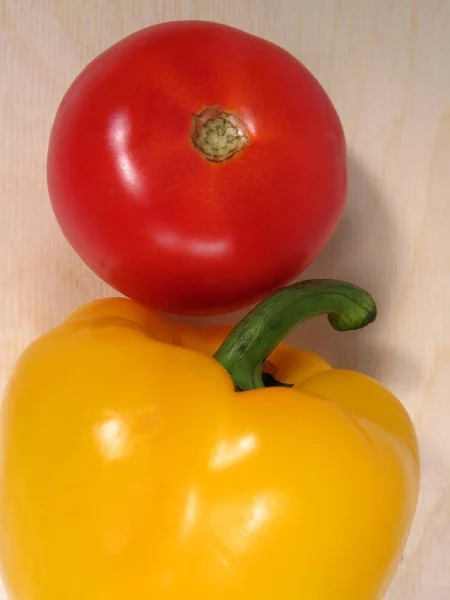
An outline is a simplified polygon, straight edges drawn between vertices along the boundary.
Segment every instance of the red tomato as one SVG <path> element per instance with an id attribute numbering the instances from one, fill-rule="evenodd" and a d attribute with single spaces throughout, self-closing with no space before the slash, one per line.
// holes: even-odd
<path id="1" fill-rule="evenodd" d="M 298 60 L 276 45 L 236 29 L 211 22 L 188 21 L 159 24 L 134 33 L 102 53 L 81 72 L 63 98 L 52 129 L 48 155 L 48 184 L 52 205 L 61 228 L 74 249 L 94 272 L 119 292 L 162 311 L 183 314 L 219 314 L 251 304 L 299 275 L 317 256 L 334 231 L 342 215 L 347 191 L 346 148 L 342 127 L 335 109 L 320 84 Z"/>

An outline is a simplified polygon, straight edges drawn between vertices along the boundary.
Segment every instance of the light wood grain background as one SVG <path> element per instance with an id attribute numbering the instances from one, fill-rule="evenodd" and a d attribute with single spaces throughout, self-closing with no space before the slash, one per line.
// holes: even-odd
<path id="1" fill-rule="evenodd" d="M 390 600 L 442 600 L 450 598 L 450 105 L 450 0 L 191 0 L 0 0 L 0 391 L 19 352 L 31 341 L 82 303 L 112 292 L 94 277 L 68 247 L 56 225 L 47 197 L 45 175 L 46 150 L 51 122 L 62 95 L 81 68 L 100 51 L 132 31 L 160 21 L 182 18 L 198 18 L 228 23 L 275 41 L 300 58 L 325 86 L 342 118 L 349 145 L 350 187 L 347 212 L 333 241 L 306 275 L 346 278 L 371 290 L 379 304 L 379 319 L 375 325 L 358 333 L 336 334 L 322 319 L 298 329 L 291 341 L 322 353 L 335 364 L 360 369 L 380 379 L 402 399 L 416 423 L 422 449 L 423 481 L 419 508 L 405 556 L 390 592 Z"/>

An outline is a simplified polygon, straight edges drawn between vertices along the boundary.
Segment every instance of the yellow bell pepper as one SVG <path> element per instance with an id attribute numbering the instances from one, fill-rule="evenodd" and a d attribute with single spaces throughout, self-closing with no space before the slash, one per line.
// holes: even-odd
<path id="1" fill-rule="evenodd" d="M 166 321 L 162 317 L 126 299 L 106 299 L 89 304 L 27 348 L 19 360 L 5 392 L 2 423 L 0 470 L 0 564 L 10 600 L 381 600 L 400 560 L 416 507 L 419 484 L 419 452 L 413 424 L 399 401 L 375 380 L 354 371 L 332 369 L 321 357 L 278 343 L 299 322 L 313 315 L 328 314 L 330 322 L 338 330 L 357 329 L 374 321 L 376 311 L 372 298 L 361 289 L 336 281 L 309 281 L 284 288 L 258 305 L 236 328 L 195 328 Z"/>

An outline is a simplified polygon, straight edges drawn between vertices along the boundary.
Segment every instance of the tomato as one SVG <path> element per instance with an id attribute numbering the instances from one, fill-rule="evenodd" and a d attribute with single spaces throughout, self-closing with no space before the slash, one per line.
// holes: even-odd
<path id="1" fill-rule="evenodd" d="M 88 64 L 71 85 L 60 104 L 52 128 L 48 151 L 48 187 L 52 206 L 61 229 L 79 256 L 97 275 L 122 294 L 163 312 L 183 314 L 220 314 L 249 305 L 298 276 L 317 256 L 337 227 L 345 205 L 347 189 L 346 145 L 343 128 L 335 108 L 320 84 L 301 62 L 277 45 L 234 28 L 211 22 L 188 21 L 163 23 L 143 29 L 119 41 Z"/>

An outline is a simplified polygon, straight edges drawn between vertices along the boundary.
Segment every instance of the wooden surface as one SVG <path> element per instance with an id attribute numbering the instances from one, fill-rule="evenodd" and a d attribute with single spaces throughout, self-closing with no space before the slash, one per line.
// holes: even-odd
<path id="1" fill-rule="evenodd" d="M 450 0 L 214 0 L 119 0 L 0 0 L 0 336 L 0 388 L 4 384 L 14 361 L 26 344 L 86 300 L 112 293 L 81 264 L 59 232 L 49 206 L 45 177 L 46 149 L 51 122 L 62 95 L 79 70 L 100 51 L 130 32 L 163 19 L 198 18 L 225 22 L 276 41 L 301 59 L 326 87 L 342 118 L 349 145 L 350 188 L 347 211 L 338 233 L 307 275 L 346 278 L 371 290 L 379 305 L 378 323 L 356 334 L 335 334 L 322 319 L 299 328 L 291 341 L 321 352 L 335 364 L 360 369 L 380 379 L 401 398 L 414 419 L 420 438 L 423 466 L 422 492 L 418 512 L 402 565 L 390 592 L 391 600 L 442 600 L 450 598 L 450 277 Z"/>

